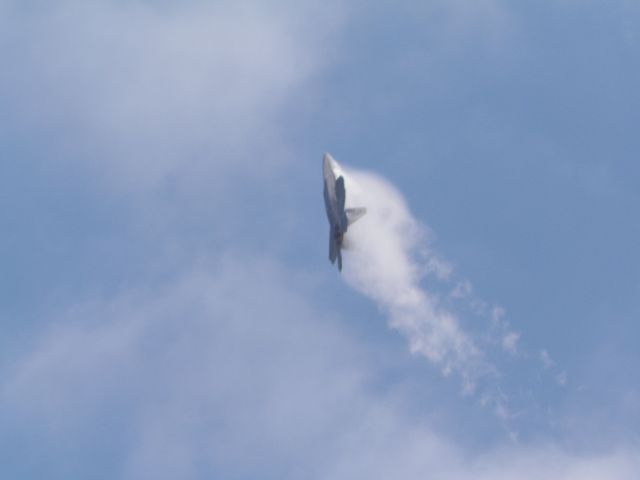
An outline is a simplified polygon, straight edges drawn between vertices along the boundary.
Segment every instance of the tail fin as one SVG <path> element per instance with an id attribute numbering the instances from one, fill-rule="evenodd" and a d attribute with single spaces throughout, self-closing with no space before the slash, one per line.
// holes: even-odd
<path id="1" fill-rule="evenodd" d="M 345 207 L 346 195 L 344 177 L 340 176 L 335 183 L 335 191 L 337 206 L 338 211 L 342 211 Z"/>
<path id="2" fill-rule="evenodd" d="M 341 249 L 337 242 L 334 233 L 331 229 L 330 233 L 329 250 L 329 259 L 333 265 L 337 258 L 339 272 L 342 270 L 342 258 Z"/>
<path id="3" fill-rule="evenodd" d="M 331 263 L 335 263 L 336 259 L 339 255 L 340 251 L 340 249 L 336 241 L 333 229 L 330 229 L 329 244 L 329 259 Z"/>
<path id="4" fill-rule="evenodd" d="M 361 208 L 349 208 L 345 210 L 348 222 L 348 225 L 350 225 L 366 214 L 367 210 L 363 207 L 359 207 Z"/>

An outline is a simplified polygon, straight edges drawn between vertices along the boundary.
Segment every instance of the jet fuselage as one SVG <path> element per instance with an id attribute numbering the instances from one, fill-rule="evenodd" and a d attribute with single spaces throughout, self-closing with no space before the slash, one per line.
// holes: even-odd
<path id="1" fill-rule="evenodd" d="M 345 181 L 342 170 L 335 160 L 327 153 L 325 153 L 323 159 L 324 195 L 326 213 L 330 226 L 329 251 L 329 259 L 333 263 L 338 259 L 338 269 L 342 270 L 342 258 L 341 251 L 344 241 L 344 235 L 347 231 L 349 225 L 366 213 L 366 209 L 362 208 L 345 209 L 346 198 Z"/>

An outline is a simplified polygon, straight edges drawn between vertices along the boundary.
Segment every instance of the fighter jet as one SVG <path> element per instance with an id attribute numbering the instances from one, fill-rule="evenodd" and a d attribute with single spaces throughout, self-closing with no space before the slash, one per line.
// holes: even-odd
<path id="1" fill-rule="evenodd" d="M 341 250 L 343 247 L 344 235 L 347 231 L 349 225 L 356 221 L 366 213 L 366 208 L 349 208 L 345 209 L 346 195 L 344 178 L 340 167 L 328 152 L 323 155 L 324 197 L 325 205 L 327 216 L 330 226 L 329 249 L 329 258 L 332 264 L 338 259 L 338 267 L 341 272 L 342 268 L 342 259 Z"/>

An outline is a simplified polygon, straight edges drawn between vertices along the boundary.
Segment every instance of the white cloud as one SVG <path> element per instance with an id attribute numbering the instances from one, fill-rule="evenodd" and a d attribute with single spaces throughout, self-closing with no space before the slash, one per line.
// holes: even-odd
<path id="1" fill-rule="evenodd" d="M 539 353 L 539 358 L 542 364 L 545 369 L 549 369 L 555 365 L 555 363 L 548 352 L 544 349 L 541 349 Z"/>
<path id="2" fill-rule="evenodd" d="M 567 382 L 567 375 L 566 371 L 562 371 L 555 376 L 556 383 L 561 386 L 566 386 Z"/>
<path id="3" fill-rule="evenodd" d="M 504 322 L 503 318 L 505 314 L 506 313 L 504 308 L 499 306 L 494 306 L 491 311 L 491 320 L 493 325 L 496 326 L 500 326 L 504 327 L 506 326 L 506 322 Z"/>
<path id="4" fill-rule="evenodd" d="M 503 338 L 502 343 L 503 349 L 512 354 L 516 354 L 518 350 L 517 343 L 520 337 L 520 334 L 515 332 L 508 332 Z"/>
<path id="5" fill-rule="evenodd" d="M 42 336 L 41 341 L 4 369 L 0 389 L 0 415 L 22 431 L 36 431 L 32 452 L 46 451 L 55 445 L 59 456 L 48 460 L 51 476 L 62 470 L 70 453 L 77 459 L 75 471 L 90 472 L 96 467 L 91 461 L 96 435 L 108 443 L 127 445 L 109 453 L 114 470 L 122 472 L 121 478 L 161 478 L 262 477 L 328 479 L 380 478 L 499 479 L 636 479 L 639 461 L 626 446 L 588 455 L 571 454 L 554 444 L 531 445 L 503 444 L 474 451 L 452 441 L 420 417 L 411 416 L 399 401 L 369 386 L 370 371 L 358 341 L 327 316 L 310 307 L 299 281 L 273 264 L 254 259 L 250 262 L 223 262 L 198 269 L 158 289 L 131 291 L 108 301 L 89 302 L 57 315 L 57 327 Z M 109 425 L 104 418 L 123 419 Z"/>
<path id="6" fill-rule="evenodd" d="M 345 253 L 344 277 L 349 284 L 378 303 L 383 310 L 388 313 L 390 326 L 398 330 L 408 338 L 411 351 L 424 356 L 438 366 L 444 374 L 455 372 L 462 377 L 465 391 L 472 391 L 478 377 L 491 371 L 481 352 L 469 335 L 463 331 L 455 314 L 442 306 L 436 297 L 421 287 L 420 282 L 432 255 L 425 240 L 425 229 L 413 218 L 400 193 L 385 180 L 372 174 L 346 168 L 345 177 L 347 196 L 347 206 L 366 206 L 367 214 L 351 226 L 346 236 L 353 248 Z"/>
<path id="7" fill-rule="evenodd" d="M 7 29 L 0 33 L 0 55 L 11 60 L 0 80 L 6 105 L 0 121 L 46 140 L 50 154 L 63 165 L 71 161 L 110 180 L 111 184 L 131 191 L 165 187 L 180 181 L 196 184 L 205 181 L 209 189 L 224 186 L 220 171 L 241 167 L 242 173 L 260 175 L 286 156 L 287 147 L 279 141 L 283 122 L 275 122 L 280 112 L 314 73 L 324 66 L 340 20 L 340 9 L 335 2 L 322 7 L 282 3 L 278 4 L 188 1 L 175 5 L 104 1 L 84 2 L 66 1 L 27 7 L 9 1 Z M 306 28 L 319 22 L 323 28 Z"/>
<path id="8" fill-rule="evenodd" d="M 99 434 L 119 444 L 132 434 L 136 440 L 123 458 L 115 459 L 135 478 L 158 474 L 160 479 L 179 474 L 189 475 L 201 455 L 207 467 L 258 472 L 262 461 L 281 463 L 290 455 L 313 458 L 313 446 L 357 409 L 364 381 L 357 357 L 357 348 L 340 335 L 333 322 L 312 310 L 294 291 L 295 280 L 287 281 L 277 267 L 261 261 L 253 261 L 253 266 L 230 260 L 209 266 L 215 274 L 198 269 L 160 289 L 132 291 L 112 300 L 85 303 L 57 316 L 56 327 L 45 333 L 33 349 L 18 360 L 10 371 L 5 371 L 0 386 L 1 416 L 9 415 L 21 430 L 44 429 L 76 450 Z M 104 411 L 126 420 L 127 429 L 99 427 Z"/>
<path id="9" fill-rule="evenodd" d="M 450 294 L 450 297 L 456 299 L 463 299 L 468 297 L 472 293 L 472 288 L 471 283 L 467 280 L 463 280 L 465 281 L 458 282 Z"/>

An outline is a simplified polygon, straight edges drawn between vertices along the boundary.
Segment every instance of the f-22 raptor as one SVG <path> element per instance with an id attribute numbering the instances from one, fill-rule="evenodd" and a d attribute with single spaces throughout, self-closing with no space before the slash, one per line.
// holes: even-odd
<path id="1" fill-rule="evenodd" d="M 329 259 L 333 265 L 338 260 L 338 269 L 342 271 L 342 257 L 341 250 L 343 247 L 344 235 L 347 231 L 349 226 L 361 217 L 366 213 L 366 208 L 345 208 L 346 196 L 344 176 L 340 167 L 328 152 L 323 155 L 324 197 L 326 213 L 330 226 L 329 249 Z"/>

